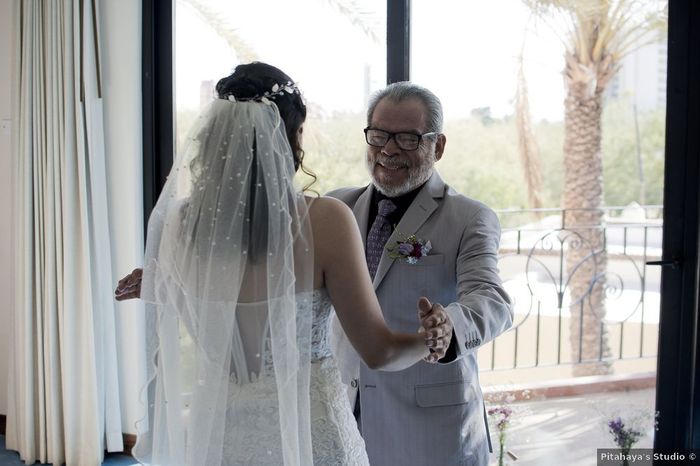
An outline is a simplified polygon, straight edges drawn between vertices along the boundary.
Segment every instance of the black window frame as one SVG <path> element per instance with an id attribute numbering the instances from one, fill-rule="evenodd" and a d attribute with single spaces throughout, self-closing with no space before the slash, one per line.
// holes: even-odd
<path id="1" fill-rule="evenodd" d="M 657 376 L 656 404 L 659 415 L 654 447 L 656 451 L 680 451 L 700 447 L 700 317 L 698 313 L 699 289 L 699 241 L 700 153 L 700 81 L 700 49 L 690 45 L 700 43 L 700 3 L 692 0 L 671 0 L 669 7 L 668 59 L 663 252 L 666 265 L 662 272 L 662 293 Z M 173 1 L 143 0 L 143 59 L 142 63 L 143 113 L 143 156 L 144 228 L 173 162 L 174 137 L 173 90 Z M 387 0 L 387 83 L 410 79 L 410 0 Z"/>
<path id="2" fill-rule="evenodd" d="M 174 31 L 174 1 L 143 0 L 142 5 L 142 100 L 143 176 L 144 237 L 146 232 L 148 220 L 172 166 L 175 144 L 173 79 L 174 51 L 173 35 Z"/>
<path id="3" fill-rule="evenodd" d="M 700 448 L 700 353 L 698 301 L 700 258 L 698 254 L 699 232 L 700 164 L 700 50 L 694 45 L 700 43 L 700 2 L 692 0 L 671 0 L 669 4 L 666 137 L 664 182 L 663 261 L 664 265 L 661 276 L 661 304 L 657 366 L 656 409 L 658 413 L 658 429 L 655 436 L 654 450 L 671 453 Z"/>

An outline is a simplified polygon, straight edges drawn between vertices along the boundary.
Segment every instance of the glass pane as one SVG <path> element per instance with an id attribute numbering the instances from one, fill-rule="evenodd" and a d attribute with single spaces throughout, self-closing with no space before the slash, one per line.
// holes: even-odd
<path id="1" fill-rule="evenodd" d="M 641 36 L 645 23 L 632 28 L 630 53 L 617 64 L 619 71 L 611 75 L 600 74 L 592 86 L 565 86 L 564 73 L 567 17 L 534 14 L 521 0 L 435 2 L 416 0 L 412 1 L 412 80 L 433 90 L 442 100 L 445 111 L 446 153 L 436 166 L 444 179 L 456 189 L 497 209 L 502 225 L 500 272 L 515 302 L 514 328 L 479 350 L 480 376 L 492 422 L 491 432 L 497 459 L 502 416 L 506 451 L 511 451 L 522 465 L 559 464 L 583 465 L 596 464 L 596 448 L 616 448 L 613 431 L 620 425 L 608 423 L 620 417 L 626 431 L 636 431 L 634 447 L 650 447 L 653 443 L 655 380 L 659 311 L 660 272 L 645 262 L 661 258 L 664 133 L 666 90 L 666 35 Z M 644 20 L 646 12 L 624 12 L 631 24 Z M 569 2 L 573 6 L 592 5 L 597 2 Z M 654 11 L 652 15 L 664 22 L 664 12 Z M 630 2 L 634 8 L 645 2 Z"/>
<path id="2" fill-rule="evenodd" d="M 345 2 L 322 0 L 304 0 L 288 3 L 271 0 L 246 1 L 242 0 L 178 0 L 176 4 L 175 71 L 178 144 L 182 139 L 201 107 L 213 98 L 213 90 L 217 80 L 229 74 L 237 64 L 258 60 L 277 66 L 297 81 L 305 97 L 308 108 L 308 117 L 304 129 L 305 165 L 319 176 L 312 188 L 321 193 L 336 187 L 366 183 L 369 179 L 364 168 L 364 135 L 366 103 L 370 94 L 384 85 L 386 79 L 385 14 L 384 5 L 368 1 Z M 298 182 L 305 186 L 311 179 L 300 173 Z"/>

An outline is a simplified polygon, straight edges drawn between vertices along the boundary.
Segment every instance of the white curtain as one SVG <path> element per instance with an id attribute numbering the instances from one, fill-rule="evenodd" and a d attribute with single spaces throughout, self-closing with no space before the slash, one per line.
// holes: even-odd
<path id="1" fill-rule="evenodd" d="M 99 47 L 99 13 L 96 0 L 16 0 L 18 75 L 15 137 L 17 218 L 16 310 L 14 322 L 6 436 L 7 448 L 18 451 L 25 462 L 30 464 L 37 460 L 57 464 L 96 466 L 102 463 L 104 450 L 122 451 L 122 443 L 111 270 L 112 270 L 107 205 Z"/>

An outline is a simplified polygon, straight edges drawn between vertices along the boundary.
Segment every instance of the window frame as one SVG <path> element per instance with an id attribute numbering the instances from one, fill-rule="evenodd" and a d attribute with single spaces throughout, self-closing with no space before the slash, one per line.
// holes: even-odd
<path id="1" fill-rule="evenodd" d="M 700 387 L 700 350 L 698 302 L 699 250 L 698 216 L 700 195 L 698 162 L 700 151 L 700 132 L 694 130 L 700 126 L 700 50 L 688 45 L 700 42 L 700 2 L 689 0 L 674 0 L 669 6 L 667 101 L 664 210 L 664 259 L 678 262 L 677 266 L 664 267 L 662 274 L 662 294 L 657 376 L 656 405 L 660 415 L 654 446 L 656 451 L 677 451 L 700 447 Z M 173 92 L 173 41 L 174 1 L 143 0 L 143 59 L 142 63 L 143 113 L 143 183 L 144 229 L 173 162 L 174 137 Z M 410 79 L 410 0 L 387 0 L 387 83 Z"/>

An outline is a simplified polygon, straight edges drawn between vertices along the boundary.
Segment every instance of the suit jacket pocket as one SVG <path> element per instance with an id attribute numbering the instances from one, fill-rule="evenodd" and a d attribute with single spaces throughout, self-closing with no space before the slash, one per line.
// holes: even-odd
<path id="1" fill-rule="evenodd" d="M 472 387 L 467 381 L 460 381 L 458 382 L 453 382 L 422 385 L 416 385 L 415 390 L 416 402 L 419 407 L 432 407 L 456 405 L 465 404 L 472 400 Z"/>
<path id="2" fill-rule="evenodd" d="M 442 265 L 444 262 L 444 254 L 435 254 L 433 255 L 429 255 L 419 258 L 415 264 L 411 264 L 406 262 L 402 259 L 400 261 L 401 264 L 408 267 L 427 266 L 433 266 Z"/>

